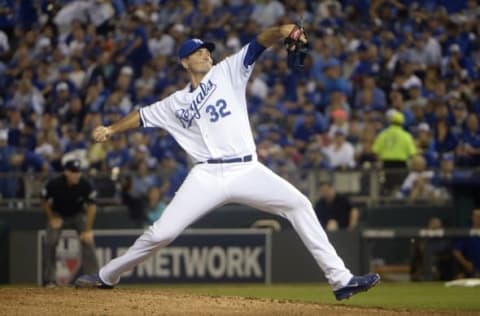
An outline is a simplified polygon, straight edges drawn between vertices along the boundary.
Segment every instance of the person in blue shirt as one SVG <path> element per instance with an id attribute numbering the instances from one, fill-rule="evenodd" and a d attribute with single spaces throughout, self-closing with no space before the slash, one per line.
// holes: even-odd
<path id="1" fill-rule="evenodd" d="M 327 61 L 326 61 L 323 67 L 324 76 L 324 80 L 320 84 L 324 89 L 327 96 L 325 103 L 329 103 L 330 99 L 329 98 L 329 94 L 333 91 L 341 91 L 350 97 L 351 91 L 351 86 L 346 78 L 342 77 L 341 70 L 341 64 L 339 60 L 333 58 Z"/>
<path id="2" fill-rule="evenodd" d="M 437 121 L 434 127 L 435 132 L 434 137 L 434 147 L 436 152 L 441 153 L 456 151 L 455 150 L 458 144 L 458 140 L 451 131 L 449 123 L 446 119 L 442 119 Z"/>
<path id="3" fill-rule="evenodd" d="M 125 140 L 123 136 L 118 136 L 113 138 L 113 148 L 107 152 L 106 159 L 107 168 L 111 169 L 112 168 L 117 167 L 121 168 L 127 165 L 130 159 L 130 155 L 129 154 L 128 149 L 125 145 Z"/>
<path id="4" fill-rule="evenodd" d="M 137 10 L 133 15 L 130 21 L 129 25 L 132 35 L 126 46 L 123 51 L 123 54 L 134 69 L 136 75 L 140 75 L 142 67 L 152 59 L 152 55 L 149 48 L 148 43 L 148 38 L 146 30 L 143 26 L 143 22 L 146 17 L 145 13 L 141 10 Z"/>
<path id="5" fill-rule="evenodd" d="M 387 101 L 385 93 L 382 89 L 378 88 L 375 81 L 375 77 L 369 74 L 365 74 L 362 78 L 362 89 L 358 91 L 355 95 L 354 107 L 359 108 L 361 107 L 361 103 L 362 95 L 366 91 L 371 91 L 373 99 L 372 106 L 374 110 L 384 111 L 387 106 Z"/>
<path id="6" fill-rule="evenodd" d="M 303 115 L 300 115 L 296 121 L 295 121 L 292 134 L 297 147 L 303 152 L 316 135 L 319 135 L 325 132 L 327 127 L 325 120 L 321 114 L 313 109 L 306 109 Z"/>
<path id="7" fill-rule="evenodd" d="M 480 166 L 480 131 L 478 117 L 475 113 L 469 113 L 465 121 L 465 125 L 464 129 L 460 135 L 460 143 L 457 148 L 458 162 L 459 166 Z"/>
<path id="8" fill-rule="evenodd" d="M 430 126 L 426 122 L 422 122 L 417 125 L 414 131 L 415 133 L 415 139 L 417 147 L 424 158 L 429 168 L 434 168 L 439 166 L 438 154 L 435 150 Z"/>
<path id="9" fill-rule="evenodd" d="M 480 237 L 476 236 L 471 237 L 467 237 L 457 241 L 454 246 L 453 253 L 454 260 L 458 264 L 459 272 L 456 276 L 460 278 L 471 277 L 480 277 Z M 472 229 L 480 230 L 480 209 L 477 208 L 472 211 Z"/>
<path id="10" fill-rule="evenodd" d="M 10 161 L 11 171 L 19 173 L 34 173 L 36 177 L 32 179 L 33 181 L 46 179 L 47 176 L 50 170 L 50 164 L 40 156 L 32 151 L 26 150 L 18 151 L 11 155 Z M 33 184 L 31 183 L 18 182 L 19 179 L 14 177 L 9 184 L 15 187 L 17 197 L 23 198 L 26 192 L 26 186 Z M 24 176 L 22 179 L 26 179 Z"/>
<path id="11" fill-rule="evenodd" d="M 173 153 L 167 151 L 161 161 L 161 169 L 164 174 L 164 180 L 167 180 L 169 184 L 164 196 L 168 199 L 174 198 L 173 197 L 188 174 L 188 171 L 185 166 L 181 165 L 177 160 Z"/>

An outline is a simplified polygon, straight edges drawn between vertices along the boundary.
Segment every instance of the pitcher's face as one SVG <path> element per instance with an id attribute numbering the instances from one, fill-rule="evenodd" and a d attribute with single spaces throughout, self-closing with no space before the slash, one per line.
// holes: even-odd
<path id="1" fill-rule="evenodd" d="M 182 64 L 186 70 L 191 72 L 195 74 L 201 73 L 205 74 L 212 68 L 213 62 L 210 52 L 207 48 L 200 48 L 190 55 L 182 60 Z"/>

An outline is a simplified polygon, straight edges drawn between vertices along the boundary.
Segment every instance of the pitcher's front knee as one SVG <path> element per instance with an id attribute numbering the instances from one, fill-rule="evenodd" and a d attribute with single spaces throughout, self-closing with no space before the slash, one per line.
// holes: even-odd
<path id="1" fill-rule="evenodd" d="M 305 211 L 313 208 L 311 203 L 307 197 L 303 195 L 297 195 L 292 201 L 289 205 L 287 205 L 289 211 Z"/>
<path id="2" fill-rule="evenodd" d="M 150 236 L 151 240 L 151 242 L 155 244 L 157 246 L 165 246 L 173 242 L 181 232 L 180 230 L 168 228 L 166 229 L 159 229 L 153 230 Z"/>

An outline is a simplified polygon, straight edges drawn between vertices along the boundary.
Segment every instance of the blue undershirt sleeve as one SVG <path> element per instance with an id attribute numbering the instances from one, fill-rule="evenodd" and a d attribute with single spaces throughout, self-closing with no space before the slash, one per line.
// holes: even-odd
<path id="1" fill-rule="evenodd" d="M 256 39 L 251 41 L 249 45 L 245 56 L 243 62 L 244 66 L 247 67 L 253 64 L 258 58 L 261 54 L 261 53 L 267 48 L 262 45 L 261 45 Z"/>

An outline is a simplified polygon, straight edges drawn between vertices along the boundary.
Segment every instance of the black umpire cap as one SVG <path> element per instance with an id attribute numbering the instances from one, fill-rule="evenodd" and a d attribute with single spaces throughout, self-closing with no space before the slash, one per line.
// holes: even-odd
<path id="1" fill-rule="evenodd" d="M 64 170 L 68 170 L 72 172 L 80 172 L 81 168 L 81 165 L 79 160 L 77 159 L 70 159 L 64 163 Z"/>

